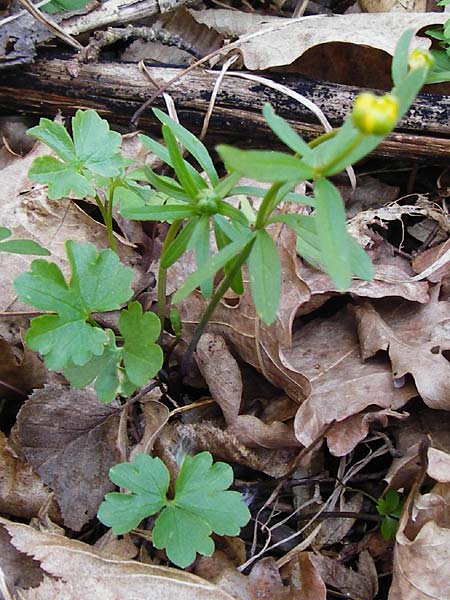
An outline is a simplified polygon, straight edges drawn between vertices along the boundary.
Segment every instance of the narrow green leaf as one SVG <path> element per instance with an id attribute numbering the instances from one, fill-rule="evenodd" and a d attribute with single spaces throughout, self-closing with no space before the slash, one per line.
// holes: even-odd
<path id="1" fill-rule="evenodd" d="M 293 181 L 298 182 L 313 178 L 313 173 L 311 167 L 304 162 L 297 158 L 288 154 L 274 151 L 246 150 L 240 150 L 229 146 L 221 145 L 217 147 L 217 151 L 228 168 L 249 177 L 268 182 Z"/>
<path id="2" fill-rule="evenodd" d="M 259 318 L 265 323 L 269 325 L 276 321 L 281 289 L 281 266 L 277 248 L 271 236 L 265 230 L 261 230 L 256 234 L 254 243 L 247 260 L 247 264 L 253 301 Z"/>
<path id="3" fill-rule="evenodd" d="M 230 204 L 224 201 L 220 201 L 218 204 L 218 213 L 227 217 L 234 222 L 239 223 L 245 227 L 248 227 L 248 222 L 247 218 L 243 212 Z"/>
<path id="4" fill-rule="evenodd" d="M 185 219 L 195 215 L 195 209 L 189 206 L 165 204 L 161 206 L 127 207 L 121 210 L 121 215 L 128 219 L 144 221 L 170 221 L 174 219 Z"/>
<path id="5" fill-rule="evenodd" d="M 5 239 L 11 236 L 12 234 L 11 230 L 5 227 L 0 227 L 0 241 Z"/>
<path id="6" fill-rule="evenodd" d="M 23 239 L 16 239 L 14 240 L 8 240 L 0 243 L 0 252 L 5 252 L 18 254 L 47 256 L 50 255 L 50 252 L 35 241 Z"/>
<path id="7" fill-rule="evenodd" d="M 283 143 L 296 153 L 306 158 L 311 155 L 312 150 L 308 145 L 290 125 L 281 117 L 276 114 L 272 106 L 268 103 L 266 103 L 263 108 L 263 114 L 269 126 L 272 130 L 280 139 Z"/>
<path id="8" fill-rule="evenodd" d="M 408 69 L 409 49 L 414 32 L 411 28 L 403 33 L 397 43 L 391 67 L 392 79 L 395 86 L 399 86 L 406 77 L 408 73 Z"/>
<path id="9" fill-rule="evenodd" d="M 164 139 L 168 149 L 175 172 L 182 186 L 187 194 L 193 199 L 195 199 L 197 194 L 197 188 L 187 168 L 179 148 L 175 137 L 167 125 L 163 125 L 162 131 Z"/>
<path id="10" fill-rule="evenodd" d="M 205 215 L 200 218 L 191 239 L 195 252 L 197 268 L 201 269 L 204 265 L 209 263 L 211 257 L 210 254 L 210 225 L 208 216 Z M 213 277 L 211 276 L 204 280 L 200 285 L 201 292 L 205 298 L 210 298 L 213 290 Z"/>
<path id="11" fill-rule="evenodd" d="M 206 148 L 200 139 L 159 109 L 153 107 L 153 111 L 155 115 L 161 122 L 169 127 L 175 136 L 183 145 L 186 149 L 195 159 L 208 176 L 212 185 L 216 187 L 219 183 L 219 179 L 212 160 Z"/>
<path id="12" fill-rule="evenodd" d="M 190 202 L 190 198 L 178 182 L 173 178 L 166 176 L 158 175 L 147 166 L 145 166 L 132 172 L 129 176 L 141 181 L 146 181 L 151 184 L 154 188 L 172 198 L 178 200 L 185 202 Z"/>
<path id="13" fill-rule="evenodd" d="M 163 268 L 167 269 L 173 264 L 187 251 L 191 237 L 197 225 L 199 218 L 195 217 L 187 222 L 184 226 L 162 256 L 161 257 L 161 263 Z"/>
<path id="14" fill-rule="evenodd" d="M 344 290 L 348 288 L 351 282 L 351 270 L 349 264 L 349 250 L 348 241 L 349 237 L 346 228 L 345 210 L 341 196 L 337 188 L 326 179 L 322 178 L 315 182 L 314 190 L 317 203 L 317 207 L 315 212 L 317 231 L 320 240 L 322 260 L 328 274 L 340 290 Z"/>
<path id="15" fill-rule="evenodd" d="M 214 220 L 214 231 L 216 243 L 219 250 L 222 249 L 232 242 L 232 238 L 227 235 L 228 226 L 228 222 L 219 215 Z M 230 284 L 231 289 L 237 294 L 239 295 L 243 294 L 244 290 L 242 273 L 240 270 L 233 278 Z M 233 265 L 234 260 L 232 260 L 224 266 L 224 271 L 226 275 L 228 275 Z"/>
<path id="16" fill-rule="evenodd" d="M 188 277 L 182 286 L 178 289 L 173 298 L 173 303 L 176 304 L 184 299 L 202 283 L 209 278 L 213 277 L 221 269 L 233 258 L 238 255 L 243 248 L 248 244 L 252 242 L 254 235 L 250 234 L 230 244 L 213 256 L 209 262 L 193 273 Z"/>

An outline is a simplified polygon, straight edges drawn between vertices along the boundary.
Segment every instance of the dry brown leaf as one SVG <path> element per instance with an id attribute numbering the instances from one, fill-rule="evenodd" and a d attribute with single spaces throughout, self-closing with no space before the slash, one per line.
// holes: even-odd
<path id="1" fill-rule="evenodd" d="M 416 273 L 420 273 L 426 270 L 439 259 L 450 247 L 450 239 L 417 255 L 412 262 L 412 267 Z M 450 274 L 450 262 L 449 262 L 429 275 L 428 280 L 436 283 L 441 282 L 444 277 L 448 277 Z"/>
<path id="2" fill-rule="evenodd" d="M 13 590 L 17 587 L 23 588 L 36 587 L 42 580 L 42 574 L 39 563 L 28 556 L 20 552 L 12 545 L 10 536 L 2 526 L 0 526 L 0 568 L 5 578 L 5 582 L 0 582 L 0 598 L 2 590 L 2 583 L 6 583 L 9 589 Z"/>
<path id="3" fill-rule="evenodd" d="M 38 356 L 25 347 L 21 359 L 7 341 L 0 337 L 0 397 L 5 398 L 17 398 L 17 396 L 27 396 L 34 389 L 42 387 L 48 380 L 48 371 Z M 19 395 L 17 389 L 21 392 Z"/>
<path id="4" fill-rule="evenodd" d="M 76 390 L 67 388 L 61 385 L 51 384 L 46 386 L 41 390 L 36 390 L 25 403 L 18 415 L 15 431 L 22 452 L 33 468 L 47 485 L 55 491 L 65 525 L 77 531 L 95 515 L 104 495 L 114 488 L 108 477 L 109 468 L 116 462 L 115 447 L 119 418 L 118 409 L 101 404 L 94 393 L 89 390 Z"/>
<path id="5" fill-rule="evenodd" d="M 450 348 L 450 334 L 448 327 L 450 316 L 450 302 L 439 300 L 439 289 L 435 288 L 432 292 L 430 302 L 424 305 L 411 304 L 407 302 L 379 301 L 375 303 L 363 302 L 356 310 L 357 325 L 362 355 L 364 359 L 374 356 L 380 350 L 388 351 L 392 367 L 392 374 L 395 379 L 400 379 L 408 374 L 412 375 L 419 393 L 426 404 L 432 408 L 450 410 L 450 365 L 442 352 Z"/>
<path id="6" fill-rule="evenodd" d="M 195 573 L 205 579 L 212 582 L 238 600 L 296 600 L 296 597 L 292 595 L 290 589 L 283 585 L 276 563 L 272 558 L 266 558 L 259 561 L 253 568 L 251 573 L 247 576 L 239 572 L 231 560 L 222 551 L 216 551 L 212 557 L 199 557 L 194 565 Z"/>
<path id="7" fill-rule="evenodd" d="M 420 468 L 419 452 L 421 443 L 425 442 L 429 447 L 427 453 L 428 462 L 427 471 L 428 475 L 437 481 L 442 482 L 450 481 L 450 467 L 449 463 L 450 451 L 450 416 L 448 412 L 425 409 L 411 416 L 402 426 L 394 428 L 393 432 L 397 449 L 404 455 L 394 459 L 385 478 L 393 489 L 403 488 L 409 490 Z"/>
<path id="8" fill-rule="evenodd" d="M 161 430 L 167 422 L 169 418 L 169 410 L 165 405 L 157 401 L 151 400 L 143 403 L 141 408 L 144 426 L 144 433 L 142 439 L 133 449 L 130 454 L 130 462 L 133 462 L 135 456 L 138 453 L 150 454 L 154 443 Z"/>
<path id="9" fill-rule="evenodd" d="M 355 321 L 345 308 L 330 319 L 314 319 L 294 334 L 292 347 L 283 349 L 283 361 L 289 369 L 301 371 L 311 382 L 312 392 L 299 408 L 295 420 L 295 430 L 297 438 L 303 445 L 308 446 L 314 441 L 322 428 L 333 421 L 342 421 L 372 406 L 397 410 L 417 393 L 413 385 L 407 384 L 400 388 L 394 386 L 389 364 L 385 359 L 377 357 L 367 361 L 362 360 L 355 329 Z"/>
<path id="10" fill-rule="evenodd" d="M 267 423 L 252 415 L 239 415 L 242 396 L 243 386 L 239 365 L 230 352 L 222 336 L 211 334 L 204 334 L 200 340 L 197 348 L 196 357 L 199 368 L 210 390 L 212 396 L 221 408 L 226 422 L 230 429 L 242 443 L 250 447 L 259 447 L 272 448 L 294 446 L 298 444 L 291 427 L 277 420 Z"/>
<path id="11" fill-rule="evenodd" d="M 177 474 L 180 458 L 187 453 L 192 454 L 203 451 L 210 451 L 216 460 L 222 460 L 226 462 L 240 464 L 255 470 L 263 472 L 272 477 L 280 477 L 286 474 L 292 467 L 293 462 L 298 451 L 287 448 L 273 449 L 261 448 L 247 448 L 229 429 L 223 430 L 216 424 L 210 421 L 190 424 L 177 423 L 173 425 L 166 425 L 156 440 L 154 453 L 165 462 L 172 474 Z"/>
<path id="12" fill-rule="evenodd" d="M 7 514 L 27 519 L 37 516 L 43 505 L 48 501 L 51 491 L 46 487 L 41 479 L 24 460 L 14 455 L 8 446 L 8 438 L 0 431 L 0 513 Z M 60 521 L 59 511 L 53 501 L 49 512 L 52 519 Z"/>
<path id="13" fill-rule="evenodd" d="M 242 53 L 245 65 L 249 70 L 260 70 L 283 65 L 290 65 L 308 50 L 316 46 L 332 42 L 340 42 L 372 47 L 393 55 L 399 37 L 404 30 L 412 29 L 416 32 L 427 26 L 446 23 L 446 16 L 442 13 L 397 13 L 394 18 L 389 14 L 354 14 L 329 17 L 317 16 L 292 19 L 222 9 L 210 10 L 190 11 L 198 22 L 211 27 L 223 35 L 241 38 L 236 45 Z M 427 38 L 414 37 L 412 47 L 428 48 L 431 44 Z"/>
<path id="14" fill-rule="evenodd" d="M 302 600 L 326 600 L 326 585 L 335 589 L 345 596 L 357 600 L 372 600 L 378 592 L 378 581 L 376 569 L 373 560 L 368 552 L 364 551 L 360 553 L 357 571 L 348 568 L 333 559 L 323 555 L 304 552 L 300 553 L 297 557 L 288 563 L 282 572 L 284 576 L 289 578 L 291 585 L 298 593 L 298 598 Z"/>
<path id="15" fill-rule="evenodd" d="M 61 580 L 57 582 L 47 578 L 41 587 L 26 593 L 21 592 L 21 597 L 27 600 L 47 600 L 51 598 L 69 600 L 134 600 L 138 598 L 150 598 L 154 600 L 166 600 L 171 597 L 180 600 L 232 600 L 232 597 L 212 584 L 188 572 L 161 566 L 145 564 L 134 561 L 122 561 L 109 558 L 96 549 L 84 543 L 55 534 L 40 532 L 26 525 L 11 522 L 0 518 L 0 522 L 12 538 L 12 544 L 20 551 L 40 561 L 43 572 Z"/>
<path id="16" fill-rule="evenodd" d="M 394 554 L 393 580 L 389 595 L 389 600 L 448 600 L 450 596 L 450 578 L 448 574 L 448 566 L 450 562 L 450 483 L 436 485 L 430 493 L 408 498 L 398 529 Z"/>

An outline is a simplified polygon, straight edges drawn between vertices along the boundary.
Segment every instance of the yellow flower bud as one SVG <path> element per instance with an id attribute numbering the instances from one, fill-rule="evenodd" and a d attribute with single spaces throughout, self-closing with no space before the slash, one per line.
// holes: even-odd
<path id="1" fill-rule="evenodd" d="M 431 53 L 425 50 L 419 49 L 421 48 L 416 48 L 410 53 L 408 62 L 410 69 L 427 68 L 428 70 L 432 68 L 435 62 L 435 60 Z"/>
<path id="2" fill-rule="evenodd" d="M 368 92 L 357 96 L 352 113 L 352 119 L 355 126 L 363 133 L 369 135 L 384 135 L 390 132 L 397 122 L 399 110 L 399 103 L 397 98 L 389 93 L 380 97 Z"/>

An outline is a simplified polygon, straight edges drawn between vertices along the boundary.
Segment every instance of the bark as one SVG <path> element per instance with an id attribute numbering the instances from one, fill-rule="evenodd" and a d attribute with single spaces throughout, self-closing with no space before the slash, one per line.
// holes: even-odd
<path id="1" fill-rule="evenodd" d="M 94 64 L 80 64 L 73 59 L 55 58 L 41 58 L 34 63 L 12 71 L 3 72 L 0 81 L 0 109 L 54 117 L 59 108 L 65 116 L 72 114 L 79 108 L 93 108 L 109 120 L 129 125 L 132 114 L 155 92 L 155 87 L 135 63 L 105 62 Z M 217 139 L 237 142 L 257 146 L 263 144 L 276 145 L 276 139 L 269 130 L 261 114 L 261 109 L 265 102 L 271 102 L 279 114 L 283 116 L 307 139 L 324 131 L 315 116 L 300 103 L 266 86 L 236 77 L 226 76 L 220 86 L 208 131 L 208 140 L 213 142 Z M 426 93 L 419 96 L 397 129 L 377 150 L 376 154 L 436 162 L 447 161 L 450 150 L 450 100 L 448 96 Z M 218 73 L 197 69 L 179 78 L 168 90 L 174 100 L 181 122 L 197 133 L 201 126 Z M 310 99 L 321 108 L 333 126 L 338 126 L 349 112 L 358 88 L 303 79 L 298 76 L 278 76 L 272 73 L 271 77 Z M 156 66 L 150 66 L 148 71 L 157 85 L 163 85 L 176 75 L 183 73 L 180 69 Z M 148 109 L 140 119 L 139 128 L 154 132 L 159 131 L 159 124 Z M 155 98 L 154 106 L 164 107 L 162 97 Z"/>

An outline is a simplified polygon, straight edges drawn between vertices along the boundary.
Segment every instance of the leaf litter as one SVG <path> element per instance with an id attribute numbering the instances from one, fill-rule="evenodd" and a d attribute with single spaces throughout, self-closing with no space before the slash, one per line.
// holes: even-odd
<path id="1" fill-rule="evenodd" d="M 0 519 L 0 591 L 4 596 L 34 599 L 68 598 L 151 597 L 325 600 L 331 590 L 358 600 L 437 598 L 447 600 L 450 483 L 448 324 L 448 264 L 431 269 L 448 249 L 449 219 L 430 195 L 419 195 L 406 202 L 398 197 L 403 186 L 392 178 L 386 184 L 375 174 L 358 180 L 357 192 L 346 191 L 348 228 L 374 259 L 376 277 L 368 283 L 354 279 L 347 294 L 343 296 L 329 278 L 297 256 L 294 237 L 282 227 L 273 232 L 282 260 L 282 295 L 276 323 L 268 328 L 258 318 L 250 298 L 248 278 L 244 272 L 244 293 L 239 299 L 230 293 L 221 302 L 197 348 L 195 386 L 179 391 L 176 382 L 151 397 L 136 397 L 123 406 L 99 404 L 92 390 L 69 389 L 63 379 L 54 380 L 38 357 L 22 345 L 19 320 L 0 328 L 0 388 L 7 436 L 0 434 L 0 511 L 8 517 L 30 521 L 31 525 Z M 153 546 L 144 528 L 120 539 L 93 520 L 106 493 L 114 489 L 107 472 L 118 460 L 163 459 L 168 471 L 164 501 L 171 497 L 182 457 L 202 452 L 234 465 L 235 488 L 242 492 L 255 520 L 238 538 L 215 538 L 216 549 L 212 557 L 199 557 L 190 572 L 169 567 L 156 537 Z M 334 43 L 364 45 L 391 55 L 400 30 L 411 25 L 416 31 L 447 19 L 439 12 L 422 13 L 425 3 L 386 2 L 384 10 L 404 12 L 377 15 L 381 4 L 361 0 L 358 7 L 370 13 L 288 19 L 272 14 L 219 9 L 191 10 L 174 26 L 178 33 L 185 22 L 215 50 L 226 36 L 240 51 L 246 68 L 262 70 L 307 59 L 311 50 Z M 70 270 L 63 245 L 67 239 L 107 248 L 106 230 L 80 204 L 49 199 L 46 189 L 26 176 L 35 157 L 45 154 L 39 141 L 25 157 L 8 157 L 2 170 L 5 186 L 0 194 L 1 225 L 51 250 L 51 258 L 67 277 Z M 115 214 L 124 236 L 117 235 L 120 258 L 133 269 L 133 290 L 150 303 L 157 258 L 147 247 L 145 269 L 140 254 L 156 231 L 126 224 Z M 381 498 L 387 487 L 402 492 L 406 500 L 395 541 L 387 545 L 393 552 L 392 585 L 378 596 L 383 564 L 374 547 L 382 544 L 373 497 Z M 22 309 L 11 283 L 30 266 L 29 256 L 1 255 L 2 311 Z M 206 304 L 196 292 L 179 306 L 183 327 L 181 343 L 164 367 L 174 374 L 174 359 L 189 340 Z M 169 271 L 168 289 L 172 292 L 193 268 L 191 255 Z M 146 152 L 133 137 L 129 157 Z M 429 42 L 417 35 L 413 43 L 425 47 Z M 115 135 L 110 148 L 112 156 L 120 138 Z M 236 533 L 219 526 L 218 533 Z M 56 177 L 54 187 L 65 183 Z"/>

